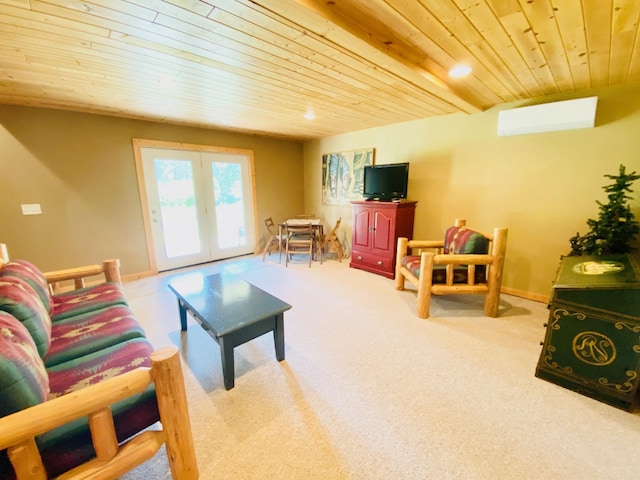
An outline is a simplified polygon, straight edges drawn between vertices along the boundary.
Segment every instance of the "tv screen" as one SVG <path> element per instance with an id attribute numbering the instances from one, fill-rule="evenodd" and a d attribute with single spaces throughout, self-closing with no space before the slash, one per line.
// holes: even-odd
<path id="1" fill-rule="evenodd" d="M 364 183 L 363 194 L 364 198 L 371 200 L 390 201 L 398 199 L 406 199 L 407 195 L 409 163 L 401 163 L 399 164 L 393 164 L 365 166 L 363 182 Z"/>

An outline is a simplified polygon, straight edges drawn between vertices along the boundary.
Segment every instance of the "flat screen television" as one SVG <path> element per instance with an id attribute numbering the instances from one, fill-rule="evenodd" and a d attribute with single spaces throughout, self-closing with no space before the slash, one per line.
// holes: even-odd
<path id="1" fill-rule="evenodd" d="M 399 163 L 397 164 L 373 165 L 364 167 L 363 186 L 363 195 L 365 199 L 369 200 L 390 201 L 403 199 L 407 198 L 409 163 Z"/>

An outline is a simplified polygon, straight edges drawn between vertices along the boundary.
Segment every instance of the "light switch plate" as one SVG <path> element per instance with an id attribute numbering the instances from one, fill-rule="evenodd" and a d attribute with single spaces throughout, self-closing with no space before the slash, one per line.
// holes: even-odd
<path id="1" fill-rule="evenodd" d="M 41 204 L 22 204 L 21 207 L 23 216 L 24 215 L 37 215 L 42 214 L 41 208 Z"/>

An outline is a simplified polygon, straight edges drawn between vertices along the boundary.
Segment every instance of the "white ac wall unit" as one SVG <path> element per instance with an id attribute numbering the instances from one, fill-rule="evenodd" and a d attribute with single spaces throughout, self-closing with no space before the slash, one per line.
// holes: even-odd
<path id="1" fill-rule="evenodd" d="M 597 96 L 580 99 L 561 101 L 500 111 L 498 118 L 498 136 L 504 136 L 518 135 L 563 130 L 589 128 L 594 128 L 597 100 Z"/>

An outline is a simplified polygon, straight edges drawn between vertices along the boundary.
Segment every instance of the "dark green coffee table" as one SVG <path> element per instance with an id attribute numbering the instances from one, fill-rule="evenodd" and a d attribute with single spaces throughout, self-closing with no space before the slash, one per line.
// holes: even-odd
<path id="1" fill-rule="evenodd" d="M 182 332 L 187 330 L 187 312 L 191 312 L 192 316 L 213 339 L 219 344 L 225 388 L 228 390 L 234 387 L 234 348 L 263 334 L 273 331 L 277 361 L 285 360 L 283 313 L 293 307 L 288 304 L 232 274 L 225 272 L 208 276 L 199 273 L 185 274 L 170 281 L 169 288 L 177 295 Z"/>

